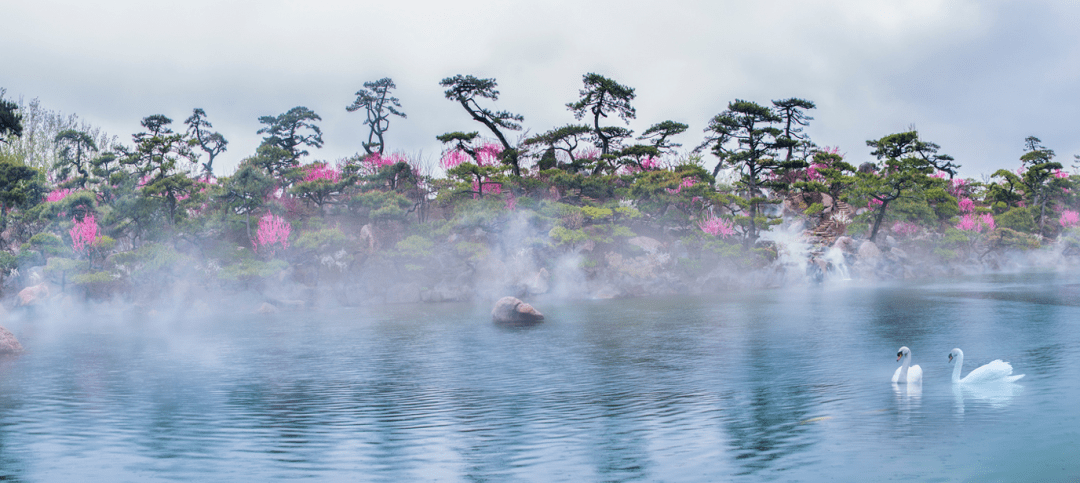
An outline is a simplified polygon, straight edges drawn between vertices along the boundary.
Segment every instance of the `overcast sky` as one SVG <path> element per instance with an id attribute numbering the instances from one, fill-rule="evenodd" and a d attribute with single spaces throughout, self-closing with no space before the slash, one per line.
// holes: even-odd
<path id="1" fill-rule="evenodd" d="M 767 104 L 775 98 L 802 97 L 818 104 L 807 132 L 821 146 L 838 146 L 854 164 L 871 159 L 865 141 L 916 126 L 924 140 L 936 142 L 962 166 L 961 175 L 971 177 L 1018 166 L 1025 136 L 1036 135 L 1069 167 L 1080 147 L 1080 1 L 863 0 L 543 1 L 302 1 L 0 0 L 4 31 L 0 38 L 0 83 L 9 98 L 39 98 L 44 107 L 77 115 L 128 142 L 144 116 L 163 113 L 179 124 L 198 106 L 231 144 L 217 165 L 227 174 L 260 143 L 258 118 L 304 105 L 321 115 L 325 146 L 309 158 L 333 161 L 359 151 L 366 136 L 363 114 L 345 112 L 364 82 L 391 76 L 408 119 L 392 118 L 387 147 L 434 160 L 441 148 L 434 136 L 453 130 L 484 130 L 455 103 L 444 99 L 439 80 L 459 73 L 496 78 L 501 95 L 496 108 L 525 115 L 524 127 L 534 134 L 574 121 L 564 105 L 577 99 L 583 73 L 596 72 L 636 89 L 637 118 L 629 127 L 639 133 L 652 124 L 669 119 L 689 124 L 691 129 L 674 140 L 695 147 L 708 120 L 736 98 Z"/>

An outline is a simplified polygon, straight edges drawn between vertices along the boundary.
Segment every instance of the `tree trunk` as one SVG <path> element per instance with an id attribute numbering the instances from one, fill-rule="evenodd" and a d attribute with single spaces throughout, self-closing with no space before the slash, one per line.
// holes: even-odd
<path id="1" fill-rule="evenodd" d="M 874 225 L 873 226 L 870 238 L 870 242 L 874 242 L 885 214 L 888 201 L 883 201 L 876 216 Z"/>

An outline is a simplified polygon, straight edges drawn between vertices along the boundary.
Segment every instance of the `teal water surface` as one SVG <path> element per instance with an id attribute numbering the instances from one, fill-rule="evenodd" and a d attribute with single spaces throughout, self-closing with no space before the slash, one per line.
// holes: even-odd
<path id="1" fill-rule="evenodd" d="M 259 481 L 307 478 L 316 481 L 1024 481 L 1076 481 L 1080 476 L 1080 326 L 1080 276 L 1073 274 L 1024 274 L 873 286 L 851 283 L 710 297 L 536 303 L 548 319 L 535 327 L 509 328 L 491 324 L 488 306 L 438 305 L 211 316 L 179 313 L 148 316 L 88 311 L 70 319 L 14 312 L 6 324 L 28 348 L 22 356 L 0 359 L 0 481 Z M 952 388 L 947 353 L 955 346 L 965 350 L 965 372 L 999 357 L 1027 376 L 1005 391 L 963 391 Z M 921 391 L 890 384 L 898 347 L 908 346 L 925 373 Z"/>

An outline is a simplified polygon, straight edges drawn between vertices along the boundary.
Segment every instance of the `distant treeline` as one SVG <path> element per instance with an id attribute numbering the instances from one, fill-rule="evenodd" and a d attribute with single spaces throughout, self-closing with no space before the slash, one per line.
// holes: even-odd
<path id="1" fill-rule="evenodd" d="M 527 138 L 510 134 L 522 130 L 523 115 L 491 108 L 499 94 L 495 80 L 458 75 L 441 80 L 447 99 L 459 103 L 478 128 L 436 135 L 444 145 L 439 171 L 404 153 L 387 149 L 391 119 L 406 116 L 389 77 L 366 83 L 346 110 L 365 114 L 362 152 L 337 162 L 305 161 L 323 142 L 319 115 L 302 105 L 276 116 L 260 116 L 262 143 L 230 176 L 216 176 L 214 161 L 230 144 L 199 107 L 179 126 L 162 114 L 149 115 L 128 145 L 73 117 L 45 110 L 35 101 L 22 106 L 0 96 L 0 273 L 9 277 L 40 266 L 47 277 L 100 293 L 163 278 L 162 272 L 187 256 L 208 277 L 225 284 L 250 285 L 290 267 L 332 258 L 341 266 L 375 257 L 392 260 L 401 271 L 421 267 L 435 245 L 450 243 L 461 257 L 485 257 L 486 241 L 475 233 L 498 233 L 512 215 L 525 216 L 536 236 L 521 241 L 550 251 L 579 250 L 582 245 L 614 247 L 619 239 L 647 234 L 716 253 L 742 267 L 759 266 L 776 257 L 776 248 L 760 238 L 787 217 L 803 219 L 810 240 L 823 246 L 842 234 L 877 241 L 885 234 L 898 242 L 920 243 L 942 260 L 982 257 L 993 251 L 1037 247 L 1078 225 L 1077 175 L 1068 173 L 1036 136 L 1028 137 L 1017 166 L 998 170 L 986 180 L 957 178 L 957 161 L 913 130 L 869 140 L 864 163 L 850 162 L 835 148 L 820 147 L 806 132 L 815 103 L 793 97 L 764 104 L 736 99 L 708 122 L 703 141 L 692 150 L 680 150 L 687 124 L 671 120 L 655 123 L 638 135 L 624 126 L 635 117 L 635 90 L 596 73 L 584 74 L 580 98 L 565 105 L 577 121 Z M 604 263 L 594 256 L 583 264 Z"/>

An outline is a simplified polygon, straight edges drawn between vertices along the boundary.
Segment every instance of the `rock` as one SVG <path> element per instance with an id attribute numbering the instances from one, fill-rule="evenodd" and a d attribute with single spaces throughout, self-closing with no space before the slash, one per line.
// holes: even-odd
<path id="1" fill-rule="evenodd" d="M 858 251 L 858 256 L 860 260 L 868 260 L 880 257 L 882 253 L 874 242 L 867 240 L 860 245 Z"/>
<path id="2" fill-rule="evenodd" d="M 851 237 L 847 236 L 841 236 L 836 239 L 833 245 L 833 247 L 838 249 L 846 253 L 856 253 L 856 246 L 854 241 Z"/>
<path id="3" fill-rule="evenodd" d="M 593 291 L 592 296 L 595 299 L 613 299 L 618 298 L 622 295 L 621 291 L 614 287 L 606 285 Z"/>
<path id="4" fill-rule="evenodd" d="M 649 237 L 641 236 L 631 238 L 626 242 L 629 244 L 640 248 L 649 254 L 655 254 L 662 248 L 663 244 L 657 240 Z"/>
<path id="5" fill-rule="evenodd" d="M 373 232 L 372 224 L 366 224 L 361 227 L 359 238 L 362 245 L 367 245 L 367 252 L 374 252 L 378 247 L 378 242 Z"/>
<path id="6" fill-rule="evenodd" d="M 272 314 L 278 312 L 278 308 L 272 304 L 268 302 L 264 302 L 257 308 L 256 312 L 260 314 Z"/>
<path id="7" fill-rule="evenodd" d="M 45 299 L 49 297 L 50 293 L 47 283 L 43 282 L 36 285 L 24 288 L 18 293 L 19 301 L 19 305 L 26 306 L 39 304 Z"/>
<path id="8" fill-rule="evenodd" d="M 550 288 L 549 285 L 550 274 L 545 268 L 541 268 L 537 274 L 526 282 L 526 289 L 529 294 L 544 294 L 548 292 Z"/>
<path id="9" fill-rule="evenodd" d="M 524 324 L 535 323 L 544 320 L 544 315 L 530 305 L 514 297 L 503 297 L 497 301 L 493 309 L 492 314 L 493 321 L 497 323 L 518 324 Z"/>
<path id="10" fill-rule="evenodd" d="M 419 284 L 410 282 L 411 283 L 398 283 L 393 285 L 388 288 L 385 297 L 385 302 L 389 304 L 406 303 L 416 303 L 421 301 L 421 288 Z"/>
<path id="11" fill-rule="evenodd" d="M 821 193 L 821 198 L 822 198 L 821 202 L 825 210 L 832 210 L 834 203 L 833 198 L 829 194 Z"/>
<path id="12" fill-rule="evenodd" d="M 15 354 L 23 352 L 23 347 L 13 334 L 4 327 L 0 325 L 0 355 L 7 354 Z"/>
<path id="13" fill-rule="evenodd" d="M 899 248 L 894 247 L 890 249 L 890 252 L 895 255 L 898 259 L 903 260 L 905 260 L 909 258 L 907 253 L 901 249 Z"/>

